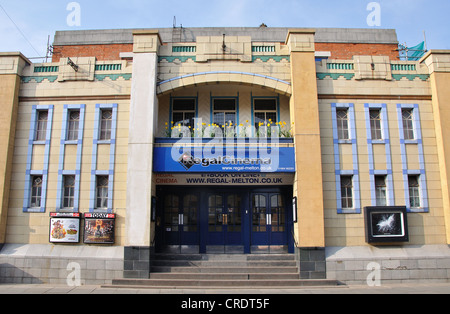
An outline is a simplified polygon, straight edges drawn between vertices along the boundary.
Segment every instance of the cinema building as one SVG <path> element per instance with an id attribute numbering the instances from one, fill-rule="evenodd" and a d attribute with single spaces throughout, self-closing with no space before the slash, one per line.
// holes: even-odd
<path id="1" fill-rule="evenodd" d="M 377 266 L 383 282 L 424 281 L 447 281 L 450 277 L 450 141 L 450 111 L 445 107 L 450 101 L 450 51 L 432 49 L 417 61 L 400 60 L 396 30 L 372 29 L 295 29 L 262 27 L 258 28 L 172 28 L 128 30 L 56 31 L 51 62 L 35 63 L 20 53 L 0 52 L 0 157 L 0 282 L 64 282 L 79 275 L 82 284 L 107 283 L 121 279 L 149 279 L 163 257 L 174 259 L 179 256 L 204 260 L 256 260 L 270 268 L 275 258 L 291 257 L 296 267 L 291 279 L 323 279 L 363 284 Z"/>

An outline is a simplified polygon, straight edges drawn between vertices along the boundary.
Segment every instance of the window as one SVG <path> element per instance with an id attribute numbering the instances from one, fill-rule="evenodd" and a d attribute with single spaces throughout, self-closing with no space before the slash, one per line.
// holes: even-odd
<path id="1" fill-rule="evenodd" d="M 370 119 L 371 135 L 373 140 L 383 140 L 382 136 L 381 119 L 381 110 L 379 109 L 370 109 Z"/>
<path id="2" fill-rule="evenodd" d="M 78 134 L 80 119 L 80 111 L 78 110 L 69 110 L 68 117 L 68 121 L 67 136 L 66 140 L 78 140 Z"/>
<path id="3" fill-rule="evenodd" d="M 112 109 L 102 109 L 101 111 L 100 132 L 99 136 L 99 140 L 109 140 L 111 139 L 112 119 L 113 114 L 112 113 Z"/>
<path id="4" fill-rule="evenodd" d="M 411 140 L 415 139 L 414 133 L 413 120 L 413 109 L 402 109 L 403 130 L 404 134 L 404 139 L 407 140 Z"/>
<path id="5" fill-rule="evenodd" d="M 420 199 L 420 187 L 419 180 L 420 176 L 418 175 L 409 175 L 408 178 L 409 191 L 410 205 L 411 208 L 420 208 L 421 204 Z"/>
<path id="6" fill-rule="evenodd" d="M 193 99 L 173 99 L 172 106 L 172 121 L 174 126 L 184 126 L 194 128 L 194 119 L 196 115 L 196 100 L 192 98 Z"/>
<path id="7" fill-rule="evenodd" d="M 346 140 L 350 139 L 349 134 L 349 120 L 348 109 L 337 109 L 336 111 L 337 123 L 338 139 L 342 140 Z"/>
<path id="8" fill-rule="evenodd" d="M 353 208 L 353 177 L 351 176 L 341 176 L 341 204 L 343 209 L 348 209 Z"/>
<path id="9" fill-rule="evenodd" d="M 254 118 L 255 128 L 258 130 L 260 126 L 269 124 L 270 122 L 277 123 L 277 104 L 276 99 L 254 99 Z"/>
<path id="10" fill-rule="evenodd" d="M 236 99 L 214 99 L 214 104 L 213 123 L 217 125 L 224 130 L 225 125 L 231 125 L 229 124 L 236 125 Z"/>
<path id="11" fill-rule="evenodd" d="M 108 200 L 109 196 L 108 193 L 109 177 L 107 176 L 97 176 L 96 179 L 96 208 L 99 209 L 104 209 L 108 208 Z"/>
<path id="12" fill-rule="evenodd" d="M 387 205 L 386 196 L 386 176 L 375 176 L 375 186 L 376 202 L 376 206 L 385 206 Z"/>
<path id="13" fill-rule="evenodd" d="M 63 182 L 64 186 L 63 187 L 63 208 L 74 208 L 74 204 L 75 184 L 75 176 L 71 175 L 68 175 L 63 177 Z"/>
<path id="14" fill-rule="evenodd" d="M 43 180 L 42 176 L 32 176 L 31 196 L 30 205 L 31 208 L 39 208 L 41 207 L 42 193 L 42 186 Z"/>
<path id="15" fill-rule="evenodd" d="M 46 139 L 47 128 L 48 118 L 48 111 L 45 111 L 41 110 L 37 112 L 37 119 L 35 137 L 35 141 L 45 141 Z"/>

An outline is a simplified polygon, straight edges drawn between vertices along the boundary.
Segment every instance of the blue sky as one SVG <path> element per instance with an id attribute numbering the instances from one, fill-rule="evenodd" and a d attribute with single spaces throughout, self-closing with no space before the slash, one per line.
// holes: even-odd
<path id="1" fill-rule="evenodd" d="M 355 28 L 395 28 L 400 42 L 413 46 L 423 41 L 425 30 L 429 49 L 450 49 L 450 1 L 446 0 L 309 0 L 206 0 L 183 0 L 113 0 L 109 1 L 89 0 L 75 0 L 80 6 L 80 26 L 69 26 L 66 19 L 71 12 L 66 9 L 71 0 L 0 0 L 0 51 L 20 51 L 28 57 L 45 56 L 48 35 L 51 35 L 51 43 L 56 30 L 74 30 L 120 28 L 147 28 L 172 27 L 174 15 L 178 24 L 187 27 L 256 27 L 263 23 L 271 27 L 332 27 Z M 372 13 L 366 9 L 370 2 L 377 2 L 380 6 L 381 26 L 367 26 L 367 16 Z"/>

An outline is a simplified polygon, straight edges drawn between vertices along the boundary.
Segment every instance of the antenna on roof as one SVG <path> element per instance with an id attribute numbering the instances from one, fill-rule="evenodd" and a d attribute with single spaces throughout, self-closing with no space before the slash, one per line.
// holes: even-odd
<path id="1" fill-rule="evenodd" d="M 425 51 L 428 51 L 427 47 L 427 43 L 426 34 L 425 30 L 423 31 L 424 39 L 424 47 Z"/>
<path id="2" fill-rule="evenodd" d="M 46 52 L 45 61 L 47 64 L 48 59 L 53 53 L 53 47 L 54 46 L 50 45 L 50 35 L 48 35 L 47 49 Z"/>
<path id="3" fill-rule="evenodd" d="M 173 23 L 172 38 L 172 42 L 181 42 L 182 33 L 183 29 L 183 27 L 181 24 L 178 28 L 177 25 L 176 16 L 174 16 Z"/>

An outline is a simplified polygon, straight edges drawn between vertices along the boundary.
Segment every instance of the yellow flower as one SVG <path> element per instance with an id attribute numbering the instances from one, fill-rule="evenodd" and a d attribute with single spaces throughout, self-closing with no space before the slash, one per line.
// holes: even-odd
<path id="1" fill-rule="evenodd" d="M 249 120 L 244 121 L 247 123 L 249 123 Z"/>

